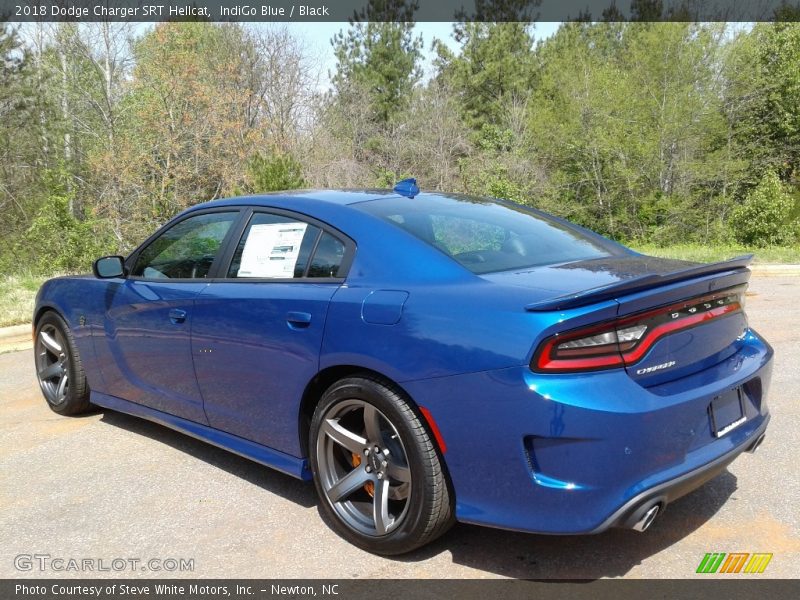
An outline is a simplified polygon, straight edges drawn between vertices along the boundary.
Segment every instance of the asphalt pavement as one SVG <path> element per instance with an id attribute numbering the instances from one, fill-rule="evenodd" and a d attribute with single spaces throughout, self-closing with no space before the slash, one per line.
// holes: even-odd
<path id="1" fill-rule="evenodd" d="M 747 308 L 751 324 L 776 348 L 775 368 L 769 401 L 773 417 L 766 441 L 755 455 L 743 454 L 722 475 L 671 505 L 646 533 L 617 530 L 594 536 L 539 536 L 460 525 L 432 545 L 404 557 L 388 559 L 364 553 L 337 537 L 320 518 L 312 486 L 154 424 L 107 410 L 75 418 L 60 417 L 47 408 L 35 381 L 31 349 L 0 354 L 0 577 L 95 577 L 424 578 L 636 578 L 691 578 L 706 552 L 766 552 L 774 554 L 763 576 L 796 578 L 800 561 L 800 426 L 800 276 L 756 276 L 751 282 Z"/>

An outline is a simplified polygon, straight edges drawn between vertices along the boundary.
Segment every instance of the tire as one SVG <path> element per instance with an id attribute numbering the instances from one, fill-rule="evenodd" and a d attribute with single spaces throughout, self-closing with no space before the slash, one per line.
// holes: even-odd
<path id="1" fill-rule="evenodd" d="M 331 386 L 322 397 L 313 415 L 309 438 L 309 453 L 311 468 L 323 515 L 341 536 L 360 548 L 380 555 L 396 555 L 412 551 L 432 541 L 447 531 L 454 521 L 452 498 L 437 450 L 422 421 L 409 402 L 399 390 L 377 379 L 366 376 L 344 379 Z"/>
<path id="2" fill-rule="evenodd" d="M 50 311 L 42 316 L 36 327 L 34 347 L 35 368 L 40 387 L 49 407 L 55 412 L 61 415 L 78 415 L 90 409 L 89 389 L 76 344 L 69 328 L 63 319 L 54 312 Z"/>

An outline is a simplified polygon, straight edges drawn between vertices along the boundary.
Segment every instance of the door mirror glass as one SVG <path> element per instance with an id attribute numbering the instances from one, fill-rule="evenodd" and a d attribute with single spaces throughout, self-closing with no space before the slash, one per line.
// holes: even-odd
<path id="1" fill-rule="evenodd" d="M 116 278 L 124 276 L 124 259 L 120 256 L 107 256 L 98 259 L 94 262 L 93 267 L 94 275 L 99 278 Z"/>

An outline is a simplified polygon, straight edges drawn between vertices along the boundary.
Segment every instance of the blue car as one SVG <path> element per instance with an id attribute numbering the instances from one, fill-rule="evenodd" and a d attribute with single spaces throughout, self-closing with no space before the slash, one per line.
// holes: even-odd
<path id="1" fill-rule="evenodd" d="M 707 265 L 644 256 L 567 221 L 510 202 L 439 193 L 420 193 L 411 180 L 387 191 L 305 191 L 219 200 L 194 206 L 171 220 L 127 257 L 111 256 L 96 260 L 93 275 L 55 278 L 40 289 L 34 315 L 36 372 L 47 404 L 59 414 L 72 415 L 99 406 L 152 420 L 316 485 L 322 514 L 342 537 L 369 551 L 389 555 L 411 551 L 443 534 L 455 521 L 546 534 L 590 534 L 617 527 L 644 531 L 667 504 L 718 474 L 743 451 L 753 451 L 762 442 L 769 419 L 766 398 L 774 355 L 770 345 L 748 326 L 744 306 L 750 256 Z"/>

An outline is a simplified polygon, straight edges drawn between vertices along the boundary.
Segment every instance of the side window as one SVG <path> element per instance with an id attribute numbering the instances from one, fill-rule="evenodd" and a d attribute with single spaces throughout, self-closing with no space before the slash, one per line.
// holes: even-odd
<path id="1" fill-rule="evenodd" d="M 188 218 L 171 227 L 152 242 L 139 254 L 131 274 L 138 277 L 165 279 L 191 279 L 207 277 L 214 260 L 229 229 L 238 216 L 238 212 L 226 212 L 204 214 Z"/>
<path id="2" fill-rule="evenodd" d="M 271 278 L 282 279 L 303 277 L 311 254 L 320 232 L 319 227 L 288 217 L 265 213 L 255 213 L 240 241 L 232 259 L 228 274 L 228 278 Z"/>
<path id="3" fill-rule="evenodd" d="M 342 263 L 345 251 L 345 247 L 342 242 L 327 232 L 324 232 L 320 239 L 311 262 L 308 272 L 308 277 L 337 277 Z"/>

